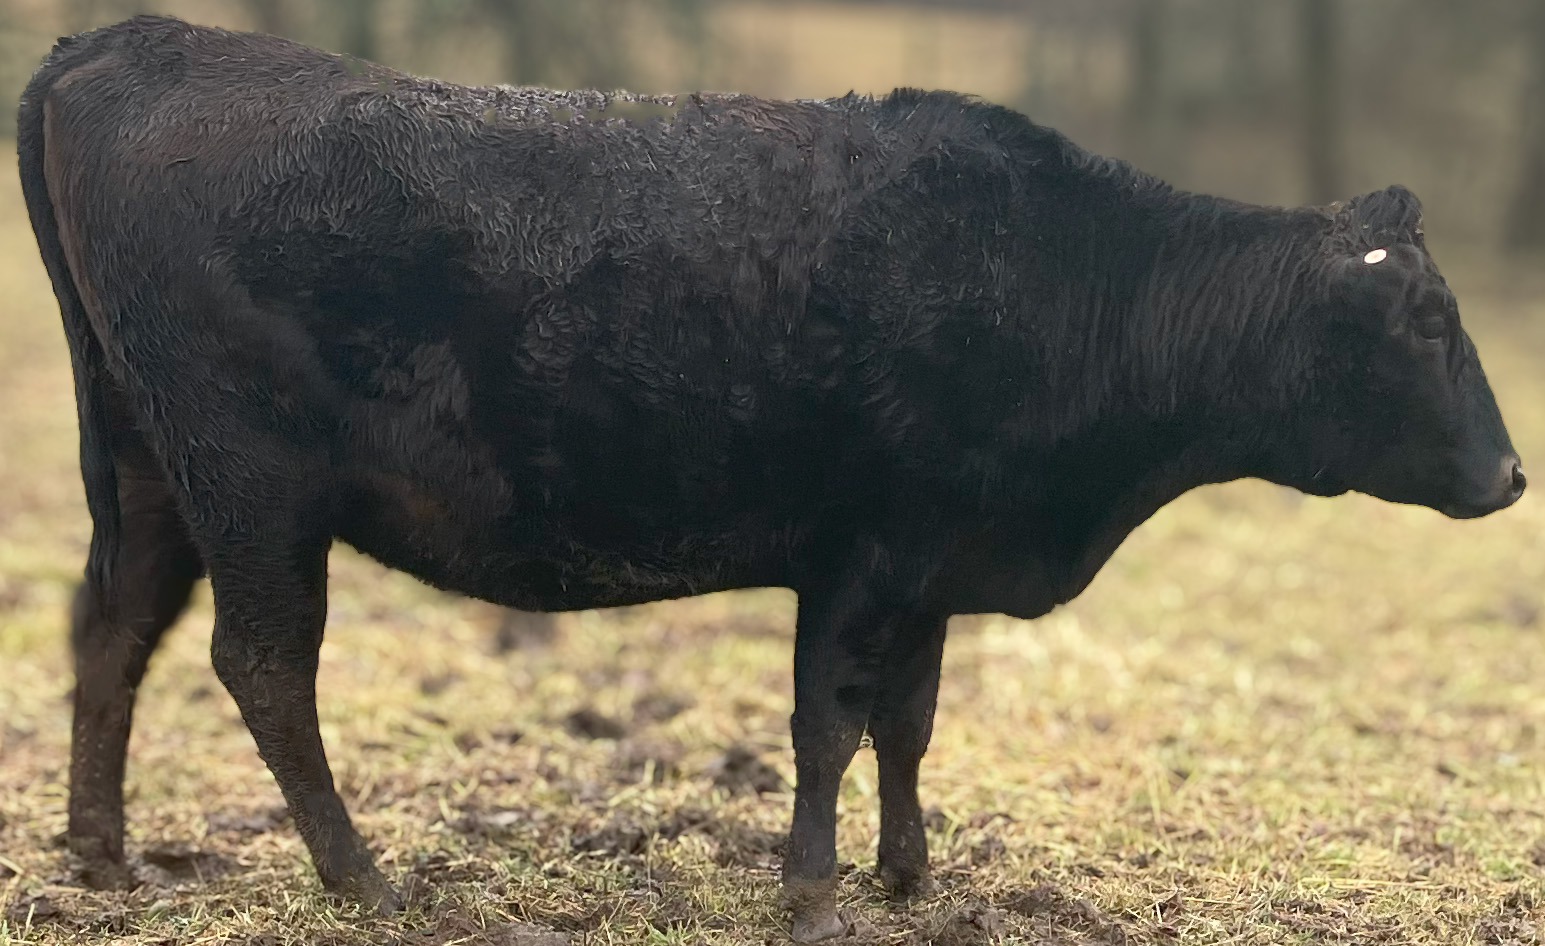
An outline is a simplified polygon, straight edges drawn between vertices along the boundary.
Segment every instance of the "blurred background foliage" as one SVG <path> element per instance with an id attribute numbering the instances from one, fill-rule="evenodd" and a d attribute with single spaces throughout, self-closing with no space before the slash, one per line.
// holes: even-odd
<path id="1" fill-rule="evenodd" d="M 1430 228 L 1446 238 L 1545 260 L 1545 0 L 821 0 L 328 0 L 0 0 L 0 89 L 11 102 L 56 35 L 92 28 L 136 12 L 168 12 L 205 24 L 263 30 L 415 72 L 466 82 L 634 89 L 638 91 L 733 90 L 774 97 L 825 97 L 855 91 L 881 94 L 898 85 L 955 89 L 1019 108 L 1095 150 L 1125 157 L 1181 186 L 1266 203 L 1323 202 L 1397 182 L 1413 187 L 1426 203 Z M 7 108 L 0 134 L 15 120 Z"/>

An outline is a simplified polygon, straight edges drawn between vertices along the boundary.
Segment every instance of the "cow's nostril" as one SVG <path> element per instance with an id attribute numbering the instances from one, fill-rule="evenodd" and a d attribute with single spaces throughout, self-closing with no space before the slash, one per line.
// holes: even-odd
<path id="1" fill-rule="evenodd" d="M 1527 485 L 1527 480 L 1519 461 L 1515 460 L 1512 465 L 1511 474 L 1511 481 L 1512 489 L 1515 495 L 1521 495 L 1524 491 Z"/>

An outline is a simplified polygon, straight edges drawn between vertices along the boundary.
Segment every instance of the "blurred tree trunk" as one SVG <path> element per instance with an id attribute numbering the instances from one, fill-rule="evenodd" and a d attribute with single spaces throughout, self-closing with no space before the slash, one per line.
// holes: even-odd
<path id="1" fill-rule="evenodd" d="M 294 37 L 293 25 L 283 0 L 241 0 L 241 4 L 253 21 L 255 30 L 274 35 Z"/>
<path id="2" fill-rule="evenodd" d="M 1521 151 L 1516 194 L 1510 206 L 1505 227 L 1505 235 L 1510 247 L 1517 251 L 1545 251 L 1545 0 L 1530 0 L 1527 11 L 1530 18 L 1530 78 L 1520 98 L 1519 126 Z"/>
<path id="3" fill-rule="evenodd" d="M 667 0 L 667 12 L 672 18 L 678 30 L 688 55 L 688 64 L 684 77 L 687 87 L 699 91 L 707 80 L 710 49 L 707 8 L 707 0 Z"/>
<path id="4" fill-rule="evenodd" d="M 904 31 L 903 67 L 909 84 L 928 89 L 938 88 L 941 32 L 937 22 L 930 23 L 923 20 L 920 14 Z M 923 10 L 921 14 L 926 15 L 933 11 Z"/>
<path id="5" fill-rule="evenodd" d="M 82 32 L 108 24 L 112 19 L 110 11 L 103 9 L 104 5 L 97 0 L 66 0 L 63 4 L 67 31 L 72 34 Z"/>
<path id="6" fill-rule="evenodd" d="M 335 8 L 339 17 L 339 43 L 341 52 L 362 60 L 376 61 L 379 56 L 377 22 L 378 0 L 335 0 Z"/>
<path id="7" fill-rule="evenodd" d="M 1226 0 L 1226 8 L 1229 19 L 1229 34 L 1230 44 L 1228 66 L 1231 94 L 1237 102 L 1252 106 L 1259 104 L 1264 97 L 1264 85 L 1261 72 L 1262 49 L 1259 25 L 1262 7 L 1258 3 Z"/>
<path id="8" fill-rule="evenodd" d="M 1018 107 L 1033 120 L 1045 121 L 1049 106 L 1050 93 L 1045 62 L 1046 41 L 1040 24 L 1030 20 L 1025 36 L 1025 81 L 1017 102 Z"/>
<path id="9" fill-rule="evenodd" d="M 611 90 L 631 76 L 627 41 L 633 34 L 629 19 L 641 10 L 658 15 L 667 12 L 657 0 L 645 3 L 628 0 L 477 0 L 473 9 L 497 31 L 504 47 L 503 70 L 507 81 L 520 85 L 562 84 Z"/>
<path id="10" fill-rule="evenodd" d="M 480 5 L 484 14 L 498 31 L 503 47 L 502 69 L 506 81 L 518 85 L 536 85 L 543 81 L 546 65 L 540 27 L 536 13 L 537 0 L 481 0 Z"/>
<path id="11" fill-rule="evenodd" d="M 1131 0 L 1129 39 L 1130 70 L 1127 97 L 1127 157 L 1148 166 L 1161 175 L 1173 173 L 1172 137 L 1164 114 L 1166 58 L 1166 29 L 1169 17 L 1169 0 Z"/>
<path id="12" fill-rule="evenodd" d="M 1344 197 L 1342 181 L 1343 129 L 1340 97 L 1341 93 L 1339 39 L 1335 0 L 1299 0 L 1300 63 L 1302 90 L 1302 149 L 1309 201 L 1316 203 L 1325 203 Z"/>

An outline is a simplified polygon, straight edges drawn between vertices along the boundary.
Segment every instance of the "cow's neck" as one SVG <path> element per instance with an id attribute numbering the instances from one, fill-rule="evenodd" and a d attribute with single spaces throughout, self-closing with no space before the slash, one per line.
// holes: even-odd
<path id="1" fill-rule="evenodd" d="M 1318 210 L 1261 208 L 1181 193 L 1167 196 L 1146 227 L 1132 229 L 1132 249 L 1148 266 L 1129 298 L 1102 302 L 1123 319 L 1114 357 L 1115 384 L 1088 425 L 1053 456 L 1052 488 L 1044 496 L 1063 532 L 1058 542 L 1064 566 L 1062 600 L 1081 590 L 1130 532 L 1170 501 L 1194 487 L 1250 476 L 1268 476 L 1259 466 L 1267 442 L 1277 435 L 1287 406 L 1300 397 L 1301 362 L 1313 351 L 1295 317 L 1302 314 L 1317 288 L 1315 264 L 1328 218 Z M 1133 265 L 1131 260 L 1112 259 L 1112 266 Z"/>
<path id="2" fill-rule="evenodd" d="M 1328 217 L 1321 210 L 1265 208 L 1198 195 L 1176 194 L 1147 209 L 1145 225 L 1134 233 L 1139 258 L 1147 261 L 1146 275 L 1137 282 L 1126 316 L 1122 361 L 1131 369 L 1131 390 L 1146 395 L 1147 406 L 1186 414 L 1231 407 L 1279 406 L 1295 396 L 1293 365 L 1308 352 L 1298 321 L 1318 287 L 1321 253 Z"/>

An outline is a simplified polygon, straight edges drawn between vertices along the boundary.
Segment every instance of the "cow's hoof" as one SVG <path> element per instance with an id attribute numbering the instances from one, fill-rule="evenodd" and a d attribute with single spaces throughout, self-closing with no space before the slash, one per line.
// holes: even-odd
<path id="1" fill-rule="evenodd" d="M 402 898 L 390 887 L 386 887 L 386 895 L 375 902 L 375 916 L 380 917 L 390 917 L 402 908 Z"/>
<path id="2" fill-rule="evenodd" d="M 783 885 L 783 898 L 792 915 L 791 935 L 794 942 L 811 943 L 843 935 L 848 925 L 838 914 L 835 907 L 836 877 L 820 879 L 785 879 Z"/>
<path id="3" fill-rule="evenodd" d="M 937 892 L 938 887 L 925 868 L 921 869 L 893 868 L 882 863 L 879 870 L 880 881 L 892 900 L 899 902 L 928 897 Z"/>
<path id="4" fill-rule="evenodd" d="M 394 887 L 378 874 L 373 883 L 368 886 L 355 898 L 366 908 L 373 911 L 379 916 L 389 916 L 401 911 L 404 902 Z"/>
<path id="5" fill-rule="evenodd" d="M 797 943 L 812 943 L 845 935 L 849 924 L 833 908 L 818 916 L 800 916 L 797 912 L 794 916 L 791 929 L 791 939 Z"/>
<path id="6" fill-rule="evenodd" d="M 365 841 L 345 823 L 344 832 L 323 858 L 317 858 L 316 865 L 324 887 L 331 893 L 384 916 L 398 912 L 403 906 L 402 898 L 380 871 Z"/>
<path id="7" fill-rule="evenodd" d="M 128 866 L 120 861 L 93 859 L 85 859 L 79 872 L 79 879 L 87 887 L 97 890 L 128 890 L 137 886 L 137 880 Z"/>
<path id="8" fill-rule="evenodd" d="M 332 886 L 331 891 L 335 894 L 381 916 L 389 916 L 401 910 L 403 905 L 402 897 L 373 864 L 368 871 L 362 871 Z"/>
<path id="9" fill-rule="evenodd" d="M 104 890 L 126 890 L 137 886 L 137 879 L 125 862 L 121 838 L 114 843 L 94 833 L 76 830 L 69 832 L 57 838 L 73 856 L 72 861 L 78 868 L 77 876 L 80 882 L 91 889 Z"/>
<path id="10" fill-rule="evenodd" d="M 400 911 L 403 907 L 403 902 L 401 897 L 395 889 L 389 884 L 385 884 L 383 889 L 375 900 L 374 909 L 378 916 L 390 916 Z"/>

